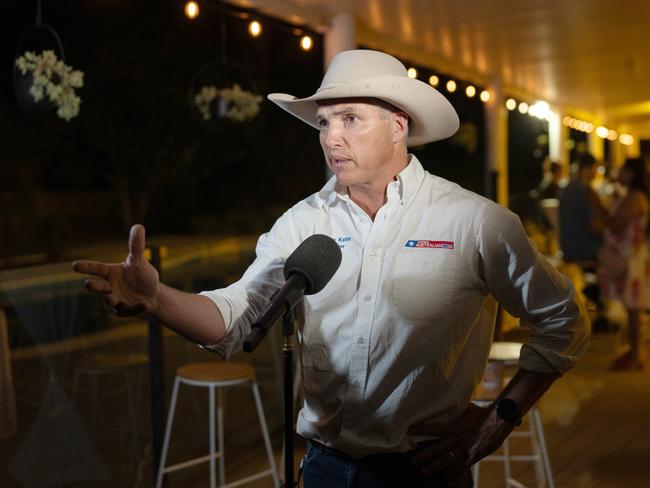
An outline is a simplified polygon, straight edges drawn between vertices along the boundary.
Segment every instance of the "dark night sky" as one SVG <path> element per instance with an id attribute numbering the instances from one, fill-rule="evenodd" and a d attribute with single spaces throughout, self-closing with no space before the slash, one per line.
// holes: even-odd
<path id="1" fill-rule="evenodd" d="M 154 232 L 262 232 L 283 209 L 320 188 L 324 180 L 324 169 L 316 132 L 265 100 L 257 120 L 244 126 L 209 128 L 200 123 L 190 110 L 190 85 L 201 68 L 220 60 L 222 49 L 221 10 L 216 2 L 202 2 L 202 14 L 193 22 L 183 17 L 183 1 L 77 0 L 43 1 L 43 21 L 54 28 L 63 42 L 66 63 L 85 72 L 85 85 L 80 91 L 82 102 L 80 115 L 68 123 L 52 117 L 36 118 L 21 113 L 13 91 L 12 65 L 21 35 L 35 22 L 36 1 L 4 0 L 0 12 L 0 128 L 4 137 L 0 149 L 0 191 L 8 195 L 0 211 L 5 232 L 28 236 L 31 243 L 47 241 L 50 237 L 40 235 L 44 222 L 59 221 L 52 232 L 60 232 L 62 244 L 72 232 L 89 241 L 122 234 L 129 223 L 126 214 L 134 215 Z M 322 79 L 322 38 L 314 34 L 315 46 L 309 54 L 300 50 L 291 26 L 266 17 L 262 37 L 254 40 L 246 31 L 247 21 L 226 14 L 226 60 L 248 72 L 261 94 L 277 91 L 303 96 L 313 93 Z M 456 108 L 464 125 L 462 134 L 451 140 L 431 144 L 414 150 L 429 171 L 455 181 L 472 190 L 482 192 L 484 153 L 483 104 L 477 98 L 467 99 L 463 83 L 455 94 L 446 94 Z M 94 212 L 68 208 L 56 212 L 34 211 L 44 201 L 56 200 L 68 192 L 97 194 Z M 515 141 L 525 153 L 538 127 L 525 127 Z M 0 240 L 0 256 L 17 252 L 19 241 Z M 433 71 L 420 68 L 420 79 L 426 80 Z M 524 167 L 539 163 L 532 159 L 519 162 Z M 49 48 L 52 40 L 35 42 Z M 132 207 L 125 211 L 125 194 Z M 146 205 L 146 211 L 138 213 L 139 204 Z M 445 73 L 437 73 L 445 83 Z"/>

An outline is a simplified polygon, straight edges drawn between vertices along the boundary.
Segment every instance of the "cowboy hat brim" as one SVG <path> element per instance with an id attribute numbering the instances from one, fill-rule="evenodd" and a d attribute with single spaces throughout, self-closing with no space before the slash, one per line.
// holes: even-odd
<path id="1" fill-rule="evenodd" d="M 448 100 L 434 88 L 418 80 L 400 76 L 386 75 L 376 77 L 322 85 L 314 95 L 300 99 L 289 94 L 273 93 L 268 95 L 268 99 L 286 111 L 318 130 L 316 115 L 319 100 L 366 97 L 381 99 L 404 111 L 411 119 L 407 143 L 410 147 L 451 137 L 459 129 L 459 117 Z"/>

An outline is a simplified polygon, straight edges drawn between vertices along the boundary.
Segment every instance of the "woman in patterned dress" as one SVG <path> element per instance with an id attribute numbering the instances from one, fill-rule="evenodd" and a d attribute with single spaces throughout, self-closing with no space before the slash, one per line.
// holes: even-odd
<path id="1" fill-rule="evenodd" d="M 623 196 L 612 208 L 605 233 L 605 243 L 599 255 L 603 295 L 605 299 L 622 301 L 628 311 L 628 329 L 630 346 L 629 350 L 617 358 L 611 366 L 616 370 L 643 369 L 645 361 L 641 331 L 642 314 L 650 308 L 650 259 L 646 231 L 650 209 L 646 168 L 645 161 L 640 158 L 628 159 L 620 170 L 618 180 L 623 189 Z"/>

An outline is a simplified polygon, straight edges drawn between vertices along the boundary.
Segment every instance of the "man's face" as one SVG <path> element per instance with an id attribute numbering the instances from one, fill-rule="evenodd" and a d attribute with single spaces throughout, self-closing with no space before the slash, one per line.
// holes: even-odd
<path id="1" fill-rule="evenodd" d="M 321 102 L 317 111 L 317 117 L 320 130 L 320 142 L 327 164 L 335 175 L 339 184 L 352 188 L 373 187 L 391 179 L 395 175 L 389 173 L 394 169 L 395 139 L 395 117 L 400 116 L 366 99 L 338 99 Z"/>

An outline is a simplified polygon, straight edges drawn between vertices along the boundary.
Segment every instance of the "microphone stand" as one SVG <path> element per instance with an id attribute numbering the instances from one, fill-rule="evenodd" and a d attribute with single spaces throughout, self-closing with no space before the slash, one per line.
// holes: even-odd
<path id="1" fill-rule="evenodd" d="M 294 454 L 293 437 L 294 433 L 293 422 L 293 348 L 292 337 L 295 331 L 294 319 L 292 309 L 283 315 L 283 319 L 282 334 L 285 338 L 283 349 L 284 383 L 284 431 L 284 458 L 285 462 L 284 471 L 285 488 L 292 488 L 297 485 L 294 482 Z"/>

